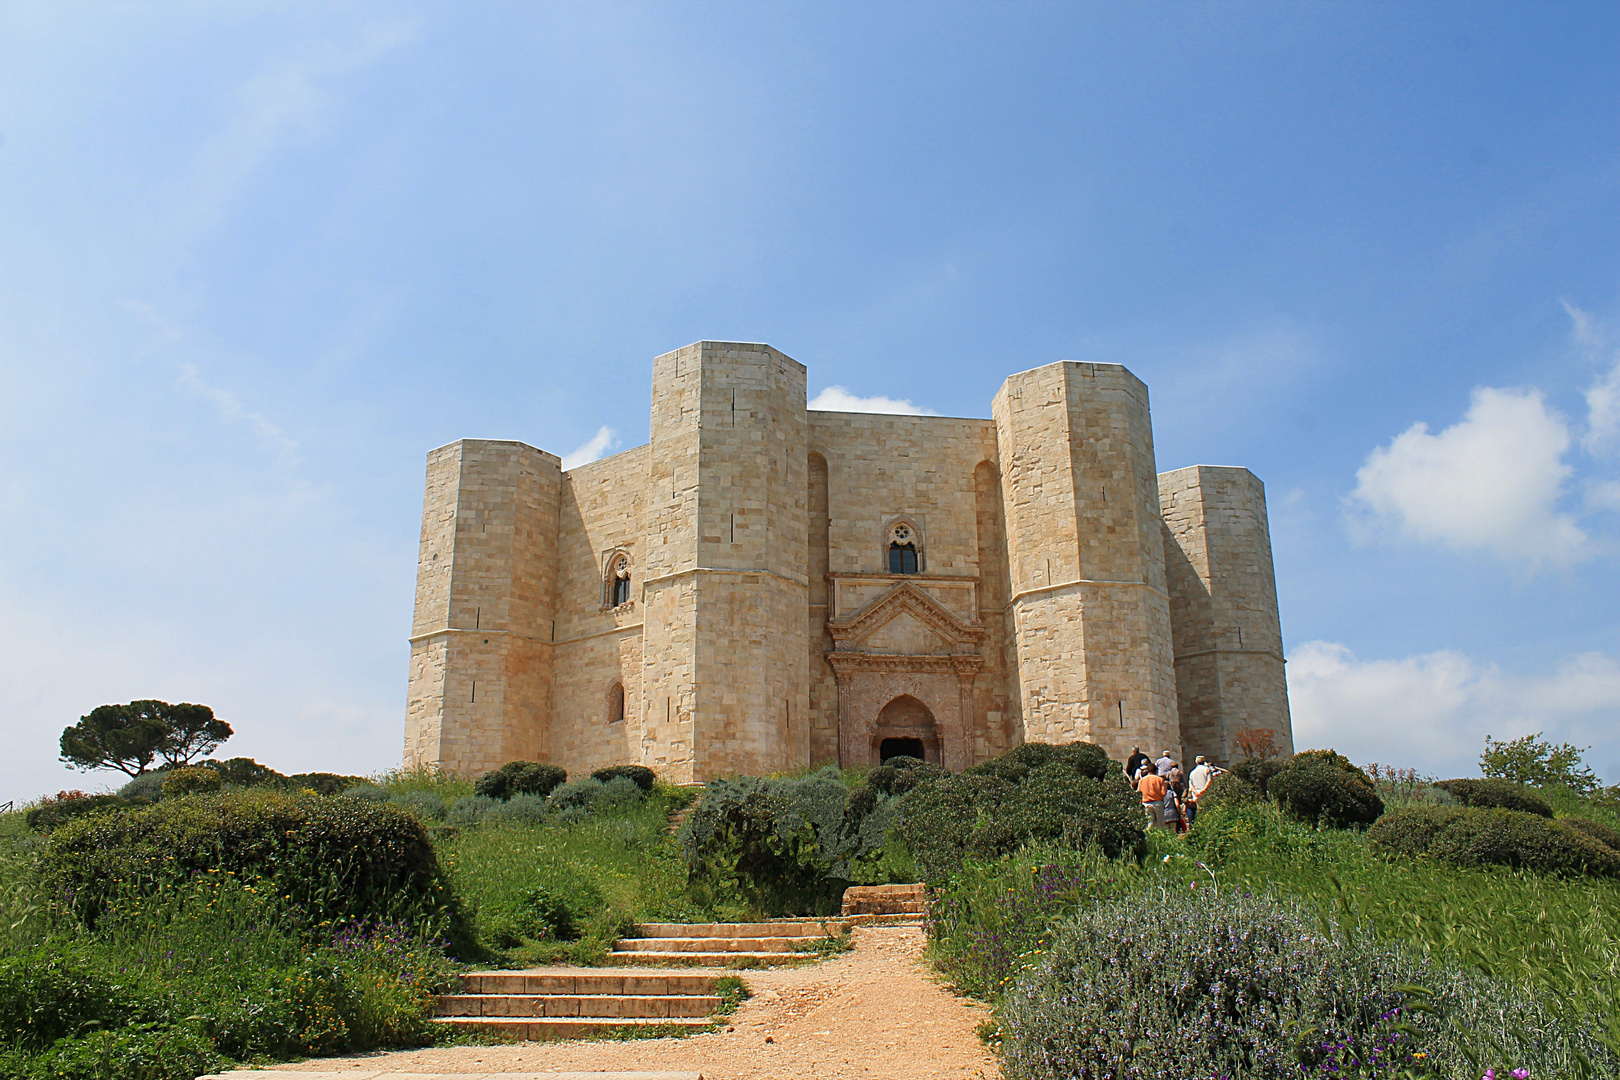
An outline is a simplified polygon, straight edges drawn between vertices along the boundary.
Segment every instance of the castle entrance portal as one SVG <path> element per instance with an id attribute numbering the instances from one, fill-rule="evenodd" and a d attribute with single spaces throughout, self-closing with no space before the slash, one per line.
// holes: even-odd
<path id="1" fill-rule="evenodd" d="M 938 727 L 931 712 L 923 702 L 910 695 L 902 694 L 886 704 L 878 715 L 872 738 L 875 758 L 880 761 L 900 755 L 912 756 L 936 763 L 940 762 L 940 741 Z"/>

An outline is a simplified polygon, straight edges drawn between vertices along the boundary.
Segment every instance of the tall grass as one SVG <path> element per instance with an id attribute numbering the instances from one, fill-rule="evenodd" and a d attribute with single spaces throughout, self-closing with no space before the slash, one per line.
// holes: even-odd
<path id="1" fill-rule="evenodd" d="M 42 940 L 49 927 L 48 913 L 39 889 L 39 856 L 42 840 L 28 830 L 23 812 L 0 814 L 0 957 L 31 947 Z"/>
<path id="2" fill-rule="evenodd" d="M 469 907 L 482 945 L 514 964 L 563 959 L 599 963 L 614 940 L 637 922 L 690 919 L 704 916 L 686 895 L 687 869 L 676 845 L 666 833 L 671 803 L 682 797 L 657 790 L 637 805 L 598 811 L 582 822 L 541 824 L 491 823 L 464 831 L 442 843 L 440 852 L 456 892 Z M 537 887 L 568 904 L 579 918 L 577 941 L 543 940 L 505 946 L 496 938 L 501 924 L 523 908 Z"/>

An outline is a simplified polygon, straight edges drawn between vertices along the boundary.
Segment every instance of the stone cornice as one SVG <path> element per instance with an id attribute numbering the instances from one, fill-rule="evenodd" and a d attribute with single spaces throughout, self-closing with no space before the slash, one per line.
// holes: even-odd
<path id="1" fill-rule="evenodd" d="M 977 645 L 986 631 L 981 624 L 964 622 L 938 601 L 909 580 L 900 583 L 850 619 L 829 621 L 826 625 L 828 632 L 840 647 L 857 644 L 903 611 L 914 615 L 927 627 L 952 645 Z"/>
<path id="2" fill-rule="evenodd" d="M 953 673 L 960 677 L 970 677 L 978 672 L 983 664 L 983 658 L 977 654 L 930 655 L 881 654 L 835 651 L 824 654 L 837 675 L 842 676 L 859 671 L 900 672 L 930 672 Z"/>

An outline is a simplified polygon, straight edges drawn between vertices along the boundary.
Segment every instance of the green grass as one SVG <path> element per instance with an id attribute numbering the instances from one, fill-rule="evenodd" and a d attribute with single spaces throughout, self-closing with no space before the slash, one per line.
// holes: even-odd
<path id="1" fill-rule="evenodd" d="M 392 795 L 421 791 L 437 795 L 449 806 L 459 797 L 473 793 L 473 779 L 432 768 L 417 767 L 389 770 L 371 777 L 372 782 Z"/>
<path id="2" fill-rule="evenodd" d="M 1191 881 L 1205 877 L 1200 861 L 1224 885 L 1294 899 L 1350 925 L 1369 929 L 1384 939 L 1403 942 L 1429 957 L 1513 981 L 1556 1012 L 1592 1015 L 1620 1046 L 1620 881 L 1585 877 L 1563 878 L 1501 868 L 1461 868 L 1422 860 L 1386 859 L 1373 853 L 1362 833 L 1314 829 L 1285 820 L 1268 806 L 1208 815 L 1185 840 L 1164 832 L 1153 834 L 1153 852 L 1167 872 Z"/>
<path id="3" fill-rule="evenodd" d="M 439 852 L 457 893 L 469 906 L 480 941 L 499 960 L 518 965 L 565 960 L 581 963 L 601 963 L 614 940 L 640 921 L 691 921 L 706 916 L 686 896 L 687 868 L 672 838 L 666 835 L 671 802 L 679 797 L 656 791 L 638 806 L 596 814 L 582 823 L 533 825 L 491 824 L 460 832 L 440 845 Z M 527 896 L 537 887 L 567 902 L 576 912 L 578 940 L 532 939 L 506 945 L 496 938 L 500 926 L 523 908 Z"/>

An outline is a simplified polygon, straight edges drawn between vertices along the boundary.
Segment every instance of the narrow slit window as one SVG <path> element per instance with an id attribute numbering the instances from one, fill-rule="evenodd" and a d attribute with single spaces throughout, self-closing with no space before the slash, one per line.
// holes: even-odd
<path id="1" fill-rule="evenodd" d="M 625 718 L 625 697 L 622 683 L 615 683 L 609 690 L 607 717 L 609 723 L 622 722 Z"/>

